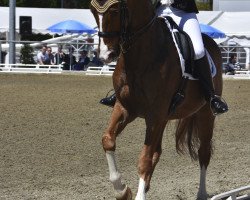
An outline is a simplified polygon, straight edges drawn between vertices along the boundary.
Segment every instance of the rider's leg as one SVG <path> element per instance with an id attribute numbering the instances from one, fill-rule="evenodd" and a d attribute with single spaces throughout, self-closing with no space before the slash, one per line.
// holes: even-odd
<path id="1" fill-rule="evenodd" d="M 206 56 L 203 57 L 197 60 L 195 60 L 195 73 L 198 77 L 202 87 L 203 91 L 205 95 L 205 99 L 211 104 L 211 108 L 214 114 L 221 114 L 228 111 L 228 107 L 226 103 L 222 101 L 220 97 L 215 95 L 215 93 L 209 65 L 208 61 Z"/>
<path id="2" fill-rule="evenodd" d="M 195 55 L 195 70 L 194 70 L 199 79 L 205 95 L 206 101 L 210 102 L 212 110 L 214 114 L 220 114 L 228 111 L 228 107 L 226 103 L 222 101 L 220 97 L 215 95 L 214 87 L 209 63 L 207 58 L 205 54 L 205 51 L 202 36 L 200 30 L 199 23 L 196 17 L 196 13 L 186 13 L 186 15 L 183 15 L 181 22 L 180 20 L 180 25 L 183 29 L 190 37 L 193 42 L 194 49 Z"/>

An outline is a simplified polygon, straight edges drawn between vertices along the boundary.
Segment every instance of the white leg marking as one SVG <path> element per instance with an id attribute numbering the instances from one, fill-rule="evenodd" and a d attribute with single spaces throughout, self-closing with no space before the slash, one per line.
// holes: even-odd
<path id="1" fill-rule="evenodd" d="M 100 38 L 100 52 L 99 57 L 105 60 L 107 60 L 109 55 L 111 52 L 110 50 L 109 52 L 107 45 L 106 46 L 103 40 L 103 38 Z M 103 24 L 103 15 L 101 14 L 97 15 L 99 16 L 99 20 L 100 30 L 101 33 L 103 30 L 103 26 L 102 28 Z"/>
<path id="2" fill-rule="evenodd" d="M 204 166 L 203 165 L 200 171 L 200 181 L 198 195 L 197 194 L 198 199 L 207 199 L 206 184 L 206 170 Z"/>
<path id="3" fill-rule="evenodd" d="M 123 195 L 126 191 L 126 185 L 121 183 L 121 175 L 118 170 L 117 168 L 115 156 L 115 152 L 113 151 L 106 151 L 106 156 L 108 163 L 110 175 L 110 180 L 112 183 L 117 194 L 115 195 L 118 196 Z"/>
<path id="4" fill-rule="evenodd" d="M 138 190 L 135 200 L 146 200 L 146 192 L 145 194 L 146 186 L 145 181 L 141 178 L 140 177 Z"/>

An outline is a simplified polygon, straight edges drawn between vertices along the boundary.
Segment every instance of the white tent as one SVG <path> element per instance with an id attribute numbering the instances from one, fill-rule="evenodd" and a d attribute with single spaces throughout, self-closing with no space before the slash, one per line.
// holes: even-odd
<path id="1" fill-rule="evenodd" d="M 71 19 L 80 21 L 88 25 L 94 29 L 97 25 L 93 16 L 89 9 L 61 9 L 39 8 L 22 8 L 16 7 L 16 29 L 19 30 L 19 16 L 32 16 L 32 22 L 33 32 L 48 33 L 47 28 L 52 25 L 61 21 L 67 20 Z M 211 11 L 199 11 L 198 18 L 201 23 L 208 24 L 222 31 L 229 37 L 245 38 L 250 39 L 250 12 L 233 12 Z M 8 31 L 9 27 L 9 7 L 0 7 L 0 18 L 1 16 L 0 25 L 0 32 Z"/>
<path id="2" fill-rule="evenodd" d="M 198 14 L 198 18 L 201 23 L 203 23 L 208 24 L 220 30 L 225 33 L 227 37 L 225 40 L 234 39 L 239 44 L 243 46 L 250 46 L 250 12 L 232 12 L 212 11 L 202 11 Z"/>
<path id="3" fill-rule="evenodd" d="M 216 42 L 228 46 L 232 45 L 232 46 L 236 45 L 241 46 L 244 48 L 245 54 L 245 60 L 243 65 L 248 69 L 250 68 L 250 20 L 249 22 L 250 16 L 250 12 L 233 12 L 211 11 L 202 11 L 198 14 L 198 18 L 200 22 L 208 24 L 220 30 L 225 33 L 227 37 L 223 39 L 215 39 Z"/>
<path id="4" fill-rule="evenodd" d="M 16 29 L 19 30 L 19 17 L 22 16 L 31 16 L 32 18 L 32 24 L 33 32 L 45 33 L 49 33 L 46 29 L 50 26 L 64 20 L 76 20 L 86 24 L 93 28 L 97 26 L 95 22 L 95 20 L 92 14 L 89 9 L 61 9 L 39 8 L 23 8 L 17 7 L 16 10 Z M 4 32 L 8 31 L 9 27 L 9 7 L 0 7 L 0 32 Z"/>

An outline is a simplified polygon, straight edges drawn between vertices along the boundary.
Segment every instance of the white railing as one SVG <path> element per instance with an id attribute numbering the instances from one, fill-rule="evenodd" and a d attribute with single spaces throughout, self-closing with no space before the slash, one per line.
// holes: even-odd
<path id="1" fill-rule="evenodd" d="M 244 74 L 250 76 L 250 70 L 237 70 L 236 69 L 235 74 Z"/>
<path id="2" fill-rule="evenodd" d="M 236 70 L 234 74 L 224 74 L 223 77 L 226 78 L 241 79 L 250 79 L 250 70 Z"/>
<path id="3" fill-rule="evenodd" d="M 239 196 L 239 193 L 244 192 L 242 191 L 250 190 L 250 185 L 242 187 L 233 190 L 219 194 L 211 198 L 211 200 L 218 200 L 228 198 L 225 200 L 249 200 L 250 198 L 250 193 Z"/>
<path id="4" fill-rule="evenodd" d="M 88 75 L 112 75 L 115 69 L 115 67 L 107 66 L 109 65 L 105 65 L 100 67 L 93 66 L 89 66 L 87 69 L 85 74 Z"/>
<path id="5" fill-rule="evenodd" d="M 4 63 L 6 64 L 0 64 L 0 72 L 4 72 L 8 73 L 12 72 L 19 73 L 61 73 L 62 71 L 62 65 L 49 65 L 31 64 L 20 64 L 22 63 L 14 64 L 10 64 Z"/>

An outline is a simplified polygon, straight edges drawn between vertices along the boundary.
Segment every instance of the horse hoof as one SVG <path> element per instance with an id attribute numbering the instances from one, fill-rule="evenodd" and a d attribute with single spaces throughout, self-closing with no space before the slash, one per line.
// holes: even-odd
<path id="1" fill-rule="evenodd" d="M 206 196 L 201 196 L 203 197 L 200 196 L 195 199 L 197 200 L 208 200 L 208 197 Z"/>
<path id="2" fill-rule="evenodd" d="M 118 197 L 116 197 L 116 200 L 132 200 L 132 192 L 130 188 L 128 187 L 126 187 L 126 191 L 125 192 L 122 196 Z"/>

